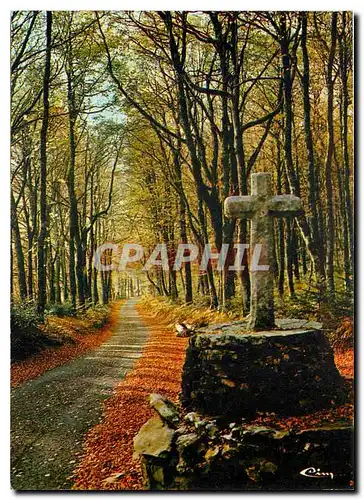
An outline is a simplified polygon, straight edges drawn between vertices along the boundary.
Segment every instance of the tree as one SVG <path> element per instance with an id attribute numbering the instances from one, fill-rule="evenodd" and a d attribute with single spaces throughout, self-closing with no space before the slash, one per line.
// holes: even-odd
<path id="1" fill-rule="evenodd" d="M 46 17 L 46 42 L 45 63 L 43 81 L 43 111 L 42 126 L 40 134 L 40 229 L 38 239 L 38 311 L 41 317 L 43 317 L 46 303 L 46 273 L 45 250 L 45 243 L 47 236 L 47 198 L 46 187 L 47 179 L 47 142 L 49 118 L 49 92 L 51 73 L 51 57 L 52 35 L 52 12 L 47 10 Z"/>

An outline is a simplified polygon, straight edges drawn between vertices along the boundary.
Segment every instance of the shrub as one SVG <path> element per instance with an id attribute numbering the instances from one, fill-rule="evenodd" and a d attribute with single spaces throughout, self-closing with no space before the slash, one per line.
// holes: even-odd
<path id="1" fill-rule="evenodd" d="M 39 323 L 40 319 L 37 310 L 36 304 L 32 301 L 20 301 L 18 302 L 13 302 L 11 305 L 11 330 L 16 329 L 25 329 L 29 328 L 34 327 Z"/>
<path id="2" fill-rule="evenodd" d="M 70 316 L 74 316 L 75 313 L 73 309 L 72 304 L 71 302 L 63 302 L 65 303 L 61 303 L 49 304 L 46 309 L 46 314 L 50 315 L 54 315 L 59 317 Z"/>
<path id="3" fill-rule="evenodd" d="M 91 321 L 93 327 L 97 328 L 101 328 L 106 322 L 108 318 L 109 312 L 109 308 L 106 306 L 99 304 L 96 305 L 91 307 L 86 310 L 85 315 L 86 318 Z"/>
<path id="4" fill-rule="evenodd" d="M 11 305 L 11 356 L 12 360 L 16 360 L 25 359 L 28 355 L 38 351 L 42 346 L 44 339 L 44 335 L 38 327 L 37 325 L 40 319 L 34 302 L 24 302 L 13 302 Z"/>

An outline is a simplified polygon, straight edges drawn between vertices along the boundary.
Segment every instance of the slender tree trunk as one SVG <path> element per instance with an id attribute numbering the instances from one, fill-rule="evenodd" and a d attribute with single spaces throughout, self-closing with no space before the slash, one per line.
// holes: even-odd
<path id="1" fill-rule="evenodd" d="M 56 300 L 55 282 L 55 278 L 54 261 L 52 253 L 52 247 L 50 242 L 49 241 L 48 262 L 49 271 L 48 269 L 49 280 L 49 302 L 50 304 L 54 304 Z"/>
<path id="2" fill-rule="evenodd" d="M 69 274 L 71 301 L 73 309 L 76 310 L 76 300 L 77 292 L 76 281 L 75 258 L 80 243 L 79 238 L 77 199 L 75 191 L 75 177 L 76 155 L 75 125 L 76 121 L 76 113 L 74 100 L 72 76 L 72 54 L 69 54 L 69 67 L 67 72 L 68 90 L 68 97 L 69 133 L 70 161 L 67 180 L 70 207 L 69 214 Z M 80 291 L 80 282 L 78 291 L 82 299 L 83 291 L 83 285 Z"/>
<path id="3" fill-rule="evenodd" d="M 179 197 L 178 203 L 179 213 L 179 220 L 180 236 L 182 244 L 188 244 L 186 217 L 186 210 L 185 199 L 183 193 L 183 188 L 182 173 L 179 153 L 181 146 L 180 142 L 178 145 L 178 150 L 175 150 L 173 155 L 174 159 L 174 164 L 176 173 L 177 181 L 177 186 Z M 187 304 L 193 302 L 193 287 L 192 278 L 191 263 L 187 261 L 184 265 L 185 281 L 185 301 Z"/>
<path id="4" fill-rule="evenodd" d="M 305 136 L 308 164 L 308 177 L 309 193 L 308 197 L 311 215 L 310 223 L 312 230 L 312 236 L 313 244 L 317 252 L 320 277 L 320 281 L 325 281 L 325 267 L 324 252 L 319 250 L 324 246 L 320 240 L 318 212 L 317 209 L 317 200 L 319 194 L 315 164 L 314 150 L 311 123 L 310 85 L 310 67 L 307 46 L 307 22 L 308 12 L 302 13 L 302 29 L 301 42 L 303 61 L 302 85 L 303 89 L 304 122 Z"/>
<path id="5" fill-rule="evenodd" d="M 340 201 L 341 223 L 343 231 L 343 251 L 344 265 L 345 283 L 345 287 L 347 291 L 351 291 L 352 286 L 351 279 L 351 267 L 349 245 L 348 224 L 344 189 L 342 175 L 340 170 L 340 166 L 336 162 L 339 196 Z"/>
<path id="6" fill-rule="evenodd" d="M 293 273 L 293 254 L 292 233 L 293 235 L 292 226 L 292 222 L 288 217 L 286 220 L 286 235 L 287 233 L 286 242 L 287 269 L 288 282 L 290 294 L 292 298 L 295 296 L 294 282 Z"/>
<path id="7" fill-rule="evenodd" d="M 349 248 L 349 264 L 345 263 L 347 270 L 350 266 L 350 272 L 352 276 L 354 259 L 354 236 L 353 207 L 350 189 L 350 162 L 348 140 L 348 116 L 349 102 L 348 79 L 348 74 L 349 70 L 348 63 L 348 54 L 350 49 L 347 45 L 347 37 L 346 12 L 342 12 L 342 35 L 339 39 L 340 67 L 340 71 L 342 86 L 342 106 L 341 104 L 342 144 L 343 156 L 345 169 L 344 182 L 345 201 L 346 217 L 348 226 Z M 349 280 L 347 284 L 352 290 L 352 282 L 349 286 Z"/>
<path id="8" fill-rule="evenodd" d="M 99 301 L 98 280 L 98 271 L 94 266 L 93 268 L 93 303 L 98 305 Z M 95 228 L 94 239 L 94 243 L 93 252 L 94 254 L 97 248 L 97 240 L 99 232 L 99 222 L 96 222 Z"/>
<path id="9" fill-rule="evenodd" d="M 29 234 L 28 237 L 28 253 L 27 257 L 28 267 L 28 292 L 29 298 L 33 299 L 33 234 Z"/>
<path id="10" fill-rule="evenodd" d="M 13 299 L 14 295 L 14 265 L 13 246 L 13 239 L 12 232 L 11 232 L 10 251 L 10 290 L 11 300 Z"/>
<path id="11" fill-rule="evenodd" d="M 292 77 L 291 73 L 292 57 L 290 53 L 290 36 L 286 26 L 286 13 L 282 13 L 280 20 L 280 44 L 283 72 L 284 117 L 284 142 L 285 166 L 291 192 L 299 197 L 299 185 L 295 170 L 293 163 L 292 150 L 292 125 L 293 121 L 292 106 Z M 315 272 L 318 282 L 320 279 L 320 269 L 318 253 L 313 241 L 309 225 L 307 221 L 306 216 L 302 213 L 297 219 L 301 233 L 314 264 Z"/>
<path id="12" fill-rule="evenodd" d="M 67 272 L 67 268 L 65 251 L 64 248 L 62 252 L 61 269 L 62 275 L 63 291 L 63 295 L 64 301 L 68 301 L 69 295 L 68 283 Z"/>
<path id="13" fill-rule="evenodd" d="M 329 290 L 331 294 L 335 294 L 334 271 L 334 255 L 335 233 L 333 203 L 332 168 L 332 162 L 334 151 L 334 119 L 333 114 L 334 102 L 334 93 L 333 70 L 335 56 L 337 36 L 337 12 L 331 13 L 331 44 L 327 68 L 327 90 L 328 94 L 327 103 L 328 141 L 325 168 L 326 200 L 327 212 L 327 273 Z"/>
<path id="14" fill-rule="evenodd" d="M 218 296 L 216 290 L 213 272 L 212 266 L 210 260 L 207 265 L 206 275 L 207 277 L 208 288 L 210 296 L 210 307 L 214 309 L 218 308 Z M 203 243 L 205 246 L 208 242 L 208 237 L 206 223 L 205 215 L 204 213 L 202 200 L 199 200 L 198 209 L 198 217 L 200 225 L 201 230 L 203 234 Z"/>
<path id="15" fill-rule="evenodd" d="M 22 196 L 24 217 L 25 219 L 27 236 L 28 240 L 27 249 L 27 284 L 28 288 L 27 290 L 29 299 L 33 299 L 33 247 L 32 249 L 33 243 L 34 233 L 31 227 L 30 219 L 29 214 L 27 207 L 27 203 L 23 192 Z"/>
<path id="16" fill-rule="evenodd" d="M 46 11 L 46 41 L 45 66 L 43 80 L 43 113 L 42 126 L 40 136 L 40 230 L 38 240 L 38 312 L 41 318 L 44 319 L 44 312 L 46 301 L 46 276 L 45 253 L 45 243 L 47 235 L 47 204 L 46 193 L 47 171 L 47 141 L 49 117 L 49 92 L 51 68 L 52 21 L 52 11 Z"/>
<path id="17" fill-rule="evenodd" d="M 293 263 L 294 275 L 296 280 L 300 280 L 299 259 L 298 238 L 298 236 L 296 232 L 296 226 L 294 222 L 293 221 L 292 228 L 292 253 Z"/>

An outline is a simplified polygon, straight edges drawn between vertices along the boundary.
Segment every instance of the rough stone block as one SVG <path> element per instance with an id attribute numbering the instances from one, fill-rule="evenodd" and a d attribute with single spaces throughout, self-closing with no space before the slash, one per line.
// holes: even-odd
<path id="1" fill-rule="evenodd" d="M 346 391 L 345 384 L 334 363 L 333 352 L 322 330 L 299 328 L 300 329 L 262 331 L 254 333 L 236 333 L 236 324 L 232 332 L 223 324 L 222 333 L 201 333 L 190 339 L 183 371 L 181 400 L 186 409 L 195 410 L 208 415 L 223 415 L 227 417 L 237 415 L 250 417 L 258 412 L 272 412 L 284 415 L 293 415 L 306 413 L 344 401 Z M 283 327 L 288 328 L 288 322 Z"/>
<path id="2" fill-rule="evenodd" d="M 187 429 L 184 424 L 177 428 L 175 436 L 180 435 L 173 444 L 171 453 L 162 458 L 158 458 L 148 455 L 143 455 L 143 472 L 145 483 L 150 490 L 229 491 L 268 491 L 333 490 L 353 490 L 353 429 L 350 423 L 316 427 L 299 431 L 279 430 L 272 427 L 232 423 L 219 428 L 209 416 L 189 424 Z M 216 430 L 215 436 L 211 439 L 208 428 L 212 424 Z M 195 431 L 197 422 L 204 423 L 196 435 Z"/>

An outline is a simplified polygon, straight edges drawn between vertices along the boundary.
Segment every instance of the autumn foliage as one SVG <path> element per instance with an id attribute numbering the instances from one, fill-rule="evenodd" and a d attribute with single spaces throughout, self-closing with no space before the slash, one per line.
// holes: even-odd
<path id="1" fill-rule="evenodd" d="M 150 337 L 143 352 L 143 356 L 135 363 L 134 368 L 123 380 L 118 386 L 114 395 L 106 401 L 103 422 L 91 430 L 86 439 L 83 459 L 75 472 L 75 482 L 74 489 L 93 490 L 139 490 L 143 488 L 140 464 L 132 459 L 133 451 L 133 438 L 140 428 L 153 414 L 148 402 L 149 393 L 157 392 L 177 403 L 180 390 L 181 372 L 185 356 L 187 340 L 182 338 L 176 339 L 175 334 L 172 330 L 162 326 L 150 313 L 150 309 L 139 305 L 138 310 L 142 314 L 145 324 L 150 328 Z"/>

